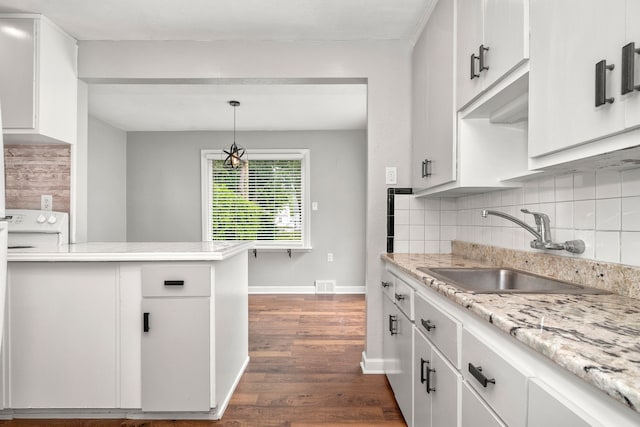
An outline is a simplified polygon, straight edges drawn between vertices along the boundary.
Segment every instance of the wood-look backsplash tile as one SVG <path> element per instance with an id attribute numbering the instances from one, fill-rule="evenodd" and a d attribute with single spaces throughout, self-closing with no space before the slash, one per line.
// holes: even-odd
<path id="1" fill-rule="evenodd" d="M 39 145 L 8 144 L 4 146 L 5 164 L 6 196 L 6 207 L 16 209 L 40 209 L 40 201 L 41 195 L 53 195 L 53 210 L 64 212 L 70 212 L 70 176 L 71 162 L 70 145 Z"/>

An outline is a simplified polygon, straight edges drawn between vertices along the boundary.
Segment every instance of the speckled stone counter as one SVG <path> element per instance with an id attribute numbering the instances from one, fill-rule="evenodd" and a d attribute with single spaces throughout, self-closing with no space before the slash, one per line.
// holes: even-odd
<path id="1" fill-rule="evenodd" d="M 418 267 L 486 267 L 492 265 L 485 262 L 471 260 L 455 255 L 423 254 L 383 254 L 382 259 L 392 264 L 432 289 L 486 320 L 569 371 L 640 413 L 640 300 L 616 294 L 606 295 L 520 294 L 477 294 L 466 292 L 417 270 Z"/>

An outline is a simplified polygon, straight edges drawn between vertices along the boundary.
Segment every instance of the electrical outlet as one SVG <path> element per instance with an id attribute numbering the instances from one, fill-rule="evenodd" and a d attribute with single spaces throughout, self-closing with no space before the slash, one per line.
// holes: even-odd
<path id="1" fill-rule="evenodd" d="M 46 211 L 51 211 L 52 209 L 52 196 L 50 195 L 41 195 L 41 210 Z"/>
<path id="2" fill-rule="evenodd" d="M 388 185 L 393 185 L 397 184 L 397 168 L 395 167 L 386 167 L 385 172 L 385 183 Z"/>
<path id="3" fill-rule="evenodd" d="M 334 253 L 328 253 L 327 256 L 327 260 L 328 262 L 332 262 L 334 261 L 333 254 Z"/>

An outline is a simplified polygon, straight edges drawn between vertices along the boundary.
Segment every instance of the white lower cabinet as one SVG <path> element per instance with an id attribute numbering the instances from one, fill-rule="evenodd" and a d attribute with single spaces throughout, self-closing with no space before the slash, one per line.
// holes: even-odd
<path id="1" fill-rule="evenodd" d="M 489 323 L 389 264 L 385 274 L 391 273 L 396 287 L 394 294 L 400 290 L 413 296 L 411 305 L 404 307 L 415 314 L 415 323 L 410 322 L 389 295 L 383 297 L 383 305 L 385 326 L 384 345 L 385 370 L 399 406 L 409 426 L 422 427 L 557 427 L 615 426 L 634 427 L 640 425 L 640 414 L 626 407 L 521 343 Z M 414 339 L 406 338 L 411 327 Z M 410 349 L 413 341 L 413 353 L 408 356 L 406 349 Z"/>
<path id="2" fill-rule="evenodd" d="M 506 426 L 481 397 L 478 396 L 469 385 L 465 382 L 462 386 L 461 413 L 461 425 L 464 427 L 506 427 Z M 546 427 L 550 427 L 554 424 L 546 426 Z"/>
<path id="3" fill-rule="evenodd" d="M 143 317 L 142 358 L 141 370 L 142 380 L 142 410 L 146 412 L 183 411 L 208 411 L 210 407 L 210 387 L 211 381 L 210 362 L 210 322 L 209 297 L 197 297 L 195 298 L 145 298 L 142 303 Z"/>
<path id="4" fill-rule="evenodd" d="M 389 298 L 383 297 L 383 306 L 385 329 L 383 341 L 384 363 L 384 370 L 394 393 L 397 402 L 408 426 L 413 426 L 412 415 L 413 411 L 412 388 L 413 355 L 412 334 L 412 323 Z"/>
<path id="5" fill-rule="evenodd" d="M 143 266 L 142 271 L 142 320 L 143 326 L 141 348 L 141 393 L 142 411 L 149 412 L 208 411 L 211 407 L 212 374 L 211 369 L 211 319 L 210 306 L 211 284 L 211 269 L 207 266 L 172 266 Z"/>
<path id="6" fill-rule="evenodd" d="M 528 414 L 527 427 L 548 427 L 552 426 L 575 427 L 586 427 L 597 425 L 586 415 L 582 409 L 578 408 L 542 382 L 535 379 L 529 380 Z"/>
<path id="7" fill-rule="evenodd" d="M 43 408 L 110 408 L 118 407 L 117 360 L 116 304 L 117 266 L 111 263 L 11 263 L 8 270 L 8 283 L 6 343 L 3 347 L 8 371 L 8 386 L 7 407 L 16 409 Z"/>
<path id="8" fill-rule="evenodd" d="M 413 383 L 414 401 L 413 405 L 414 409 L 413 421 L 415 427 L 456 427 L 458 423 L 458 397 L 461 381 L 461 376 L 457 370 L 447 362 L 442 354 L 414 327 L 414 378 Z"/>
<path id="9" fill-rule="evenodd" d="M 462 339 L 462 368 L 465 381 L 471 385 L 475 390 L 496 412 L 510 427 L 522 427 L 526 426 L 527 402 L 527 375 L 507 361 L 497 353 L 498 349 L 493 348 L 483 342 L 483 338 L 463 328 Z"/>

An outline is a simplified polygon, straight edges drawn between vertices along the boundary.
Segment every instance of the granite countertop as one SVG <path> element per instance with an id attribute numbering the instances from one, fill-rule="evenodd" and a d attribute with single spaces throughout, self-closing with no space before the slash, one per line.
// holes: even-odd
<path id="1" fill-rule="evenodd" d="M 214 241 L 216 242 L 128 242 L 82 243 L 59 246 L 52 246 L 37 248 L 9 249 L 7 258 L 8 262 L 75 262 L 79 261 L 108 262 L 145 261 L 220 261 L 252 248 L 255 242 Z"/>
<path id="2" fill-rule="evenodd" d="M 640 300 L 615 294 L 603 295 L 526 294 L 477 294 L 466 292 L 417 270 L 417 267 L 488 267 L 487 263 L 466 259 L 455 255 L 423 254 L 383 254 L 382 259 L 389 262 L 434 290 L 486 320 L 569 371 L 640 413 Z"/>

